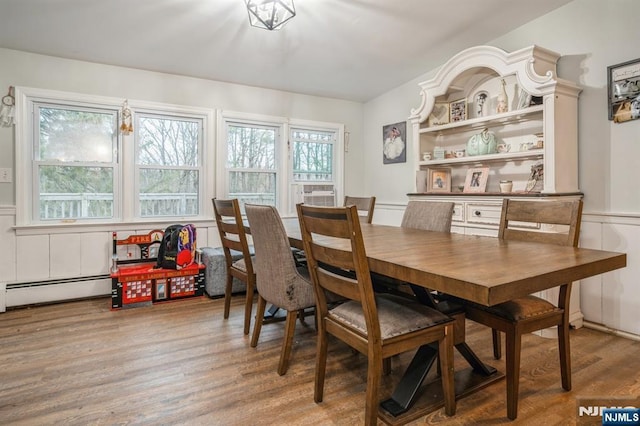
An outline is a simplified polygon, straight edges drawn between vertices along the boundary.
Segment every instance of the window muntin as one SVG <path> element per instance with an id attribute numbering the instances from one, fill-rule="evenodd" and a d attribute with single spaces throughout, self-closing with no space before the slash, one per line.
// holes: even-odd
<path id="1" fill-rule="evenodd" d="M 118 133 L 117 134 L 118 112 L 113 109 L 90 108 L 71 105 L 61 105 L 36 102 L 34 106 L 33 172 L 34 176 L 34 217 L 41 221 L 87 219 L 111 219 L 116 214 L 115 193 L 118 166 L 117 159 Z"/>
<path id="2" fill-rule="evenodd" d="M 201 157 L 203 124 L 201 119 L 197 119 L 148 113 L 137 113 L 136 121 L 136 162 L 138 189 L 138 214 L 142 217 L 195 216 L 199 214 L 199 186 L 202 173 Z"/>
<path id="3" fill-rule="evenodd" d="M 238 198 L 242 205 L 247 203 L 271 205 L 276 206 L 277 189 L 277 146 L 279 134 L 278 128 L 248 123 L 227 123 L 227 189 L 230 198 Z"/>

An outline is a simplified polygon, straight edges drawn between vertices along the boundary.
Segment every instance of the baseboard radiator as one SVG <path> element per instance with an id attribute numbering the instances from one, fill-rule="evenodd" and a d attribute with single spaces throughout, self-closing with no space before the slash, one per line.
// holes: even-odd
<path id="1" fill-rule="evenodd" d="M 0 283 L 0 312 L 4 312 L 6 308 L 41 304 L 72 300 L 100 296 L 106 296 L 111 294 L 111 279 L 108 274 L 101 275 L 56 279 L 28 282 Z"/>

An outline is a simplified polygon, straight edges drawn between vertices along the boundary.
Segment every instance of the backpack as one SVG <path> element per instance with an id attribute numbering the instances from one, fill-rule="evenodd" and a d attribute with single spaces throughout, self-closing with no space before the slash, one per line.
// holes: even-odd
<path id="1" fill-rule="evenodd" d="M 194 225 L 189 224 L 185 225 L 176 224 L 168 227 L 166 229 L 158 251 L 157 262 L 155 268 L 176 269 L 181 269 L 190 265 L 194 262 L 196 246 L 196 229 Z"/>

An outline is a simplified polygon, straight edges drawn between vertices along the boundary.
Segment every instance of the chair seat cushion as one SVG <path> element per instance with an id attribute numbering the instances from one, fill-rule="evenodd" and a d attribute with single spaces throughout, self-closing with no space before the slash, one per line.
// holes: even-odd
<path id="1" fill-rule="evenodd" d="M 380 326 L 381 338 L 386 339 L 451 321 L 451 318 L 433 309 L 402 297 L 387 294 L 375 295 Z M 332 319 L 345 323 L 356 329 L 366 336 L 366 324 L 361 305 L 357 302 L 351 301 L 338 305 L 328 313 Z"/>
<path id="2" fill-rule="evenodd" d="M 551 303 L 538 297 L 531 295 L 519 298 L 493 306 L 489 307 L 478 305 L 483 309 L 493 314 L 512 321 L 518 321 L 534 317 L 539 315 L 561 310 Z"/>
<path id="3" fill-rule="evenodd" d="M 242 258 L 238 260 L 237 259 L 234 263 L 233 261 L 232 267 L 236 268 L 237 269 L 246 273 L 247 271 L 245 260 L 246 259 Z M 252 262 L 255 262 L 254 258 L 256 257 L 252 256 Z"/>

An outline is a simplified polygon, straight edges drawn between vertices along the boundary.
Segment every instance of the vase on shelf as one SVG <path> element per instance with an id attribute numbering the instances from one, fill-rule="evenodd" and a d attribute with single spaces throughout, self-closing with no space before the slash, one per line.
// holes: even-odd
<path id="1" fill-rule="evenodd" d="M 508 96 L 507 96 L 505 88 L 506 84 L 504 80 L 505 79 L 501 79 L 501 90 L 497 98 L 497 113 L 503 113 L 508 111 Z"/>

